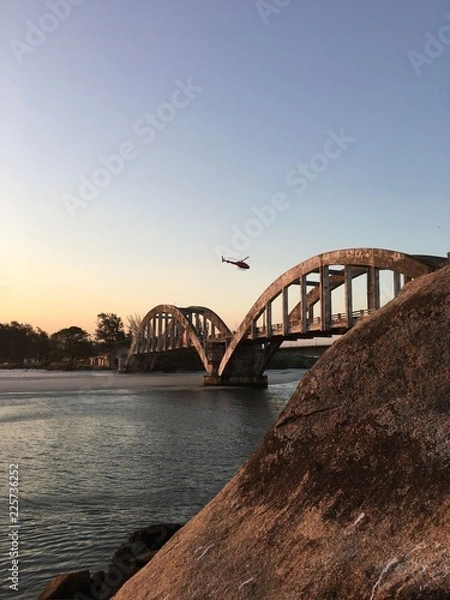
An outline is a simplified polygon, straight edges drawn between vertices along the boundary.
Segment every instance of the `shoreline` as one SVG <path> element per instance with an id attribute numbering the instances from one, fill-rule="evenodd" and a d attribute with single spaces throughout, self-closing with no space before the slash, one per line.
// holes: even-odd
<path id="1" fill-rule="evenodd" d="M 133 391 L 146 390 L 153 388 L 181 389 L 186 388 L 193 389 L 238 389 L 238 386 L 221 386 L 204 388 L 203 383 L 204 372 L 150 373 L 120 373 L 112 371 L 77 371 L 73 372 L 59 371 L 7 370 L 9 371 L 0 371 L 0 393 L 20 393 L 87 392 L 115 390 Z M 291 369 L 268 370 L 269 386 L 279 384 L 299 382 L 307 369 Z"/>

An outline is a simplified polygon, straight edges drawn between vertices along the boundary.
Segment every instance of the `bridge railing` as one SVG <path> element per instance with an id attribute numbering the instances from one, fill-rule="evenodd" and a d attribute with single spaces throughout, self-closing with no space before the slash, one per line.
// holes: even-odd
<path id="1" fill-rule="evenodd" d="M 321 331 L 322 318 L 319 316 L 307 320 L 307 331 L 302 331 L 302 323 L 300 319 L 289 320 L 287 334 L 299 334 L 317 331 Z M 269 333 L 267 326 L 262 326 L 258 327 L 254 330 L 257 338 L 264 338 L 282 336 L 286 335 L 283 323 L 272 324 Z M 336 313 L 331 316 L 331 329 L 338 328 L 349 327 L 346 314 L 344 313 Z M 377 309 L 363 309 L 352 312 L 352 324 L 374 312 Z M 247 337 L 252 338 L 251 331 Z"/>
<path id="2" fill-rule="evenodd" d="M 310 332 L 315 332 L 322 331 L 322 320 L 320 316 L 307 319 L 307 328 L 306 332 L 302 330 L 302 323 L 300 319 L 294 319 L 289 321 L 287 331 L 288 335 L 298 335 Z M 164 349 L 165 350 L 188 347 L 189 345 L 186 340 L 182 338 L 181 344 L 176 345 L 176 338 L 172 339 L 172 335 L 163 333 L 160 342 L 158 336 L 153 337 L 153 343 L 149 345 L 152 348 L 151 352 L 158 352 Z M 257 339 L 283 336 L 286 335 L 283 323 L 272 324 L 270 333 L 266 326 L 258 327 L 254 330 L 253 337 L 255 334 Z M 213 333 L 215 334 L 199 332 L 199 338 L 202 344 L 211 343 L 223 343 L 227 346 L 232 341 L 232 336 L 226 336 L 219 332 Z M 345 313 L 336 313 L 331 315 L 331 329 L 348 327 L 347 318 Z M 360 309 L 352 312 L 352 324 L 375 311 L 375 309 Z M 253 334 L 249 333 L 247 337 L 251 338 Z M 165 343 L 161 344 L 164 338 Z"/>

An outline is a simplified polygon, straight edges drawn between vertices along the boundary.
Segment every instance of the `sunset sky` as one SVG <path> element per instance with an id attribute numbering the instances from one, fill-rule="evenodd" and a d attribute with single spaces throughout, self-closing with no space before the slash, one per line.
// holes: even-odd
<path id="1" fill-rule="evenodd" d="M 144 314 L 157 304 L 204 305 L 217 312 L 234 329 L 261 292 L 286 269 L 318 253 L 339 248 L 370 246 L 421 254 L 446 255 L 450 248 L 450 6 L 447 1 L 305 0 L 0 0 L 1 123 L 0 322 L 26 322 L 50 332 L 74 324 L 93 332 L 97 313 Z M 220 261 L 221 253 L 241 258 L 249 255 L 250 271 L 242 272 Z"/>

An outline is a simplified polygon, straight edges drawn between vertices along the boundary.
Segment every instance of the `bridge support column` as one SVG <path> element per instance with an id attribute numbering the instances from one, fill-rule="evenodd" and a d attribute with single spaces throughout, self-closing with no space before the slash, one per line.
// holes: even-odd
<path id="1" fill-rule="evenodd" d="M 283 287 L 282 292 L 282 328 L 284 336 L 288 335 L 289 331 L 289 314 L 288 307 L 289 303 L 288 292 L 288 287 Z"/>
<path id="2" fill-rule="evenodd" d="M 368 272 L 368 289 L 367 291 L 368 295 L 367 304 L 369 312 L 376 309 L 380 308 L 380 290 L 379 273 L 379 269 L 373 267 L 369 267 Z"/>
<path id="3" fill-rule="evenodd" d="M 395 298 L 400 292 L 401 288 L 401 275 L 399 272 L 395 271 L 393 273 L 393 293 Z"/>
<path id="4" fill-rule="evenodd" d="M 306 275 L 301 275 L 301 282 L 300 302 L 301 312 L 301 332 L 306 333 L 308 329 L 308 317 L 307 294 L 307 279 Z"/>
<path id="5" fill-rule="evenodd" d="M 327 330 L 331 328 L 331 294 L 329 274 L 329 269 L 328 265 L 322 265 L 320 268 L 320 293 L 321 315 L 321 330 Z"/>
<path id="6" fill-rule="evenodd" d="M 208 374 L 203 377 L 203 386 L 233 386 L 259 388 L 267 388 L 268 384 L 267 376 L 263 375 L 243 376 L 221 376 L 213 374 Z"/>
<path id="7" fill-rule="evenodd" d="M 344 266 L 344 275 L 345 297 L 346 323 L 349 328 L 353 326 L 353 309 L 352 286 L 352 266 Z"/>
<path id="8" fill-rule="evenodd" d="M 270 337 L 272 334 L 272 304 L 270 301 L 267 306 L 266 313 L 266 327 L 267 337 Z"/>

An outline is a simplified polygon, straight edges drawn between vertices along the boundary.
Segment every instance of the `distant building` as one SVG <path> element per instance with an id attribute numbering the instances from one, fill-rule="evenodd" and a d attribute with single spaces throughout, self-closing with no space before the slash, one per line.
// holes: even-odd
<path id="1" fill-rule="evenodd" d="M 96 369 L 102 369 L 121 370 L 122 366 L 125 362 L 128 351 L 128 347 L 121 347 L 115 352 L 109 353 L 105 353 L 81 360 L 77 363 L 79 367 L 90 367 Z"/>

